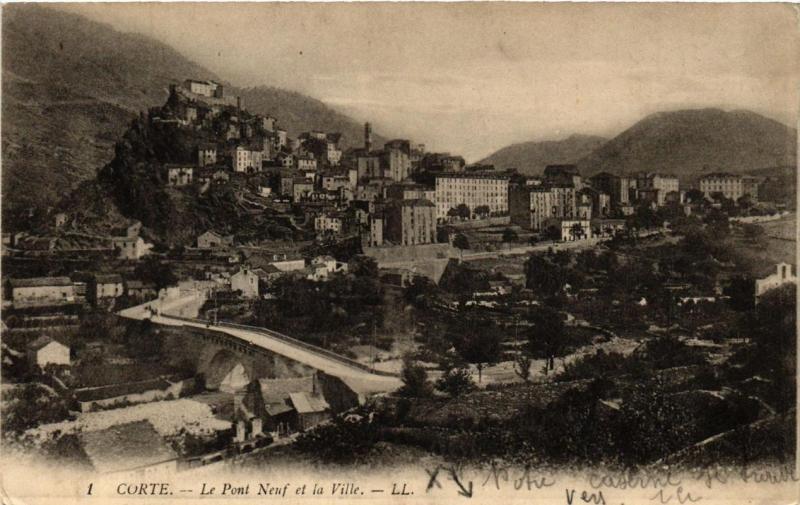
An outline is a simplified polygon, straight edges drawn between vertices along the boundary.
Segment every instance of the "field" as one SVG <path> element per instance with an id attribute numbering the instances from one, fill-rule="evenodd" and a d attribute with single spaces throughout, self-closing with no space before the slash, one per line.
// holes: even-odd
<path id="1" fill-rule="evenodd" d="M 765 235 L 755 243 L 740 237 L 735 237 L 734 242 L 737 252 L 747 259 L 754 275 L 762 276 L 772 272 L 777 263 L 784 262 L 792 264 L 796 264 L 796 216 L 793 214 L 779 220 L 757 224 L 764 230 Z"/>

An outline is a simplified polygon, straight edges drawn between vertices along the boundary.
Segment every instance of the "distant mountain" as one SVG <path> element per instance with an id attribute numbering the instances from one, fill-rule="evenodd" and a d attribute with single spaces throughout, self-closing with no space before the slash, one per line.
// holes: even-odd
<path id="1" fill-rule="evenodd" d="M 602 145 L 607 140 L 601 137 L 576 134 L 562 140 L 552 141 L 535 141 L 513 144 L 503 148 L 483 159 L 480 163 L 493 164 L 499 169 L 516 168 L 522 173 L 528 175 L 540 175 L 547 164 L 564 164 L 575 163 Z"/>
<path id="2" fill-rule="evenodd" d="M 603 171 L 625 174 L 643 170 L 673 173 L 686 182 L 694 181 L 703 174 L 716 171 L 743 173 L 766 167 L 795 166 L 797 151 L 797 132 L 786 125 L 753 112 L 743 110 L 725 111 L 718 109 L 696 109 L 657 113 L 646 117 L 579 161 L 578 165 L 584 176 Z"/>
<path id="3" fill-rule="evenodd" d="M 91 21 L 81 16 L 34 4 L 19 4 L 3 7 L 2 49 L 3 69 L 2 98 L 3 210 L 30 206 L 41 208 L 55 204 L 62 195 L 83 181 L 94 177 L 97 171 L 113 157 L 114 145 L 138 111 L 163 104 L 170 84 L 190 77 L 225 81 L 207 69 L 190 61 L 168 46 L 140 35 L 119 32 L 104 24 Z M 226 94 L 242 94 L 245 106 L 252 112 L 272 114 L 291 135 L 310 129 L 342 132 L 344 145 L 361 144 L 363 126 L 343 115 L 335 112 L 319 101 L 293 92 L 267 87 L 239 90 L 229 86 Z"/>

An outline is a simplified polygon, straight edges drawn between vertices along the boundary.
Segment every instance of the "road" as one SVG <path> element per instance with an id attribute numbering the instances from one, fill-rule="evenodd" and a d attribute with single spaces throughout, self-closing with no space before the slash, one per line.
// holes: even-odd
<path id="1" fill-rule="evenodd" d="M 512 256 L 525 255 L 534 252 L 545 252 L 551 249 L 554 251 L 565 250 L 571 250 L 593 248 L 600 244 L 611 240 L 610 236 L 601 238 L 595 238 L 572 241 L 556 242 L 542 242 L 534 245 L 522 246 L 505 249 L 500 249 L 493 251 L 469 251 L 471 250 L 460 251 L 459 256 L 462 261 L 471 261 L 495 258 L 502 256 Z M 643 238 L 665 232 L 662 230 L 647 230 L 639 233 L 639 237 Z"/>
<path id="2" fill-rule="evenodd" d="M 378 375 L 284 340 L 266 335 L 263 332 L 226 326 L 212 326 L 213 330 L 228 334 L 262 348 L 342 379 L 355 391 L 362 394 L 368 394 L 393 391 L 403 385 L 397 377 Z M 175 318 L 170 315 L 185 314 L 181 317 L 194 317 L 186 315 L 187 309 L 191 309 L 196 313 L 195 307 L 202 298 L 202 294 L 196 293 L 169 300 L 157 300 L 121 311 L 120 316 L 132 319 L 149 319 L 154 323 L 172 326 L 192 326 L 198 328 L 208 328 L 204 322 L 193 322 Z M 149 310 L 151 306 L 156 308 L 157 314 L 152 316 Z"/>

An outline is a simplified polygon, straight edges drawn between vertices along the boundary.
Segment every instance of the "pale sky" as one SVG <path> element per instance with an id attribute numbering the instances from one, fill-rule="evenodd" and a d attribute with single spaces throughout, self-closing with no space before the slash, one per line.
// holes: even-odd
<path id="1" fill-rule="evenodd" d="M 133 4 L 100 4 L 60 5 L 121 30 L 142 33 L 166 43 L 236 86 L 270 85 L 306 93 L 361 121 L 370 120 L 383 135 L 405 137 L 427 145 L 429 149 L 461 153 L 471 162 L 512 142 L 559 139 L 574 133 L 613 136 L 651 112 L 684 108 L 711 107 L 753 110 L 795 126 L 797 122 L 800 51 L 797 8 L 783 4 L 621 4 L 425 3 Z"/>

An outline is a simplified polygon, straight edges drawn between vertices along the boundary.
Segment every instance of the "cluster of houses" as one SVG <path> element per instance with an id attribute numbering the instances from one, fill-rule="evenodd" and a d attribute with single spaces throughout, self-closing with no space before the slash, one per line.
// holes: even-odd
<path id="1" fill-rule="evenodd" d="M 679 189 L 678 178 L 671 175 L 644 172 L 631 176 L 619 176 L 605 172 L 594 175 L 587 180 L 583 178 L 575 165 L 551 165 L 546 167 L 543 177 L 527 178 L 524 184 L 518 184 L 510 189 L 510 210 L 512 222 L 526 229 L 543 234 L 549 231 L 550 238 L 565 241 L 611 235 L 625 229 L 625 216 L 633 214 L 635 205 L 648 204 L 654 207 L 684 203 L 685 194 Z"/>
<path id="2" fill-rule="evenodd" d="M 157 297 L 157 290 L 155 284 L 135 279 L 126 280 L 120 274 L 111 274 L 76 272 L 69 276 L 18 278 L 10 278 L 5 281 L 4 307 L 19 309 L 39 307 L 55 307 L 67 305 L 80 305 L 89 304 L 93 306 L 108 307 L 113 306 L 114 301 L 124 296 L 137 300 L 145 301 Z"/>
<path id="3" fill-rule="evenodd" d="M 246 259 L 244 263 L 238 266 L 233 273 L 225 272 L 209 272 L 208 279 L 214 282 L 214 288 L 215 292 L 229 291 L 233 293 L 237 293 L 239 298 L 252 299 L 268 296 L 268 287 L 272 285 L 276 279 L 284 276 L 315 281 L 323 281 L 329 279 L 334 274 L 347 272 L 348 267 L 347 263 L 341 262 L 328 255 L 317 256 L 308 260 L 301 257 L 284 254 L 274 254 L 271 259 L 264 259 L 263 255 Z"/>

